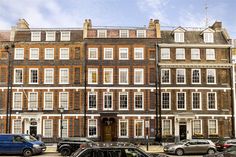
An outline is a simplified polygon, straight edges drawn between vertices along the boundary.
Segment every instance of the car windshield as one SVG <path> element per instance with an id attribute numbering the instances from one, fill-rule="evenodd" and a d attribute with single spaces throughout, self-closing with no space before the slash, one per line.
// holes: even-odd
<path id="1" fill-rule="evenodd" d="M 34 136 L 28 135 L 23 135 L 23 137 L 26 141 L 31 142 L 37 141 L 38 140 L 33 137 Z"/>

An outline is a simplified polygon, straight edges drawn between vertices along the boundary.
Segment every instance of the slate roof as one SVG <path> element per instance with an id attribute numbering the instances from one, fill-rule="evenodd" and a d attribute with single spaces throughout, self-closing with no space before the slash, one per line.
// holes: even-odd
<path id="1" fill-rule="evenodd" d="M 10 41 L 10 31 L 0 31 L 0 41 Z"/>
<path id="2" fill-rule="evenodd" d="M 187 31 L 183 34 L 185 34 L 185 40 L 183 44 L 205 44 L 203 39 L 203 35 L 200 35 L 202 31 Z M 161 39 L 162 43 L 177 43 L 174 40 L 174 38 L 173 31 L 167 30 L 163 30 L 165 31 L 161 31 Z M 223 32 L 215 32 L 214 35 L 214 43 L 212 44 L 228 44 L 226 39 L 224 37 L 222 33 Z"/>

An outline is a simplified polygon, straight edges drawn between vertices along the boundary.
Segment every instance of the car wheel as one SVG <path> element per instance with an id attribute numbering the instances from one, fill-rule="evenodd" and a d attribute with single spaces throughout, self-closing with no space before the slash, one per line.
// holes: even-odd
<path id="1" fill-rule="evenodd" d="M 213 149 L 208 149 L 207 153 L 210 154 L 214 154 L 215 152 L 215 150 Z"/>
<path id="2" fill-rule="evenodd" d="M 61 151 L 60 151 L 62 156 L 69 156 L 71 154 L 71 150 L 68 148 L 62 148 Z"/>
<path id="3" fill-rule="evenodd" d="M 23 155 L 24 157 L 28 157 L 32 155 L 32 151 L 30 149 L 26 149 L 25 151 L 24 149 Z"/>
<path id="4" fill-rule="evenodd" d="M 184 153 L 183 149 L 178 149 L 177 148 L 176 153 L 178 156 L 182 156 Z"/>

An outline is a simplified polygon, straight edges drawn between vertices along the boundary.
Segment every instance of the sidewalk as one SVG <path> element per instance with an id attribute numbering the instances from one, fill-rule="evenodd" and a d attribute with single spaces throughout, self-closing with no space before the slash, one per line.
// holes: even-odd
<path id="1" fill-rule="evenodd" d="M 147 149 L 146 150 L 147 146 L 146 145 L 142 145 L 138 148 L 140 148 L 145 151 L 150 153 L 156 153 L 163 152 L 163 146 L 157 145 L 149 145 L 148 147 L 148 152 Z M 57 147 L 57 144 L 46 144 L 47 147 L 46 152 L 51 152 L 49 153 L 53 152 L 56 152 L 57 150 L 56 151 Z"/>

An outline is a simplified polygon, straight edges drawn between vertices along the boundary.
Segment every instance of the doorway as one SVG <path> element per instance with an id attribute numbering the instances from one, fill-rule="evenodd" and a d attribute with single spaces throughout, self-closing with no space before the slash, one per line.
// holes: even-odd
<path id="1" fill-rule="evenodd" d="M 116 141 L 116 122 L 114 118 L 102 118 L 102 141 L 103 141 L 107 142 Z"/>
<path id="2" fill-rule="evenodd" d="M 179 127 L 180 140 L 185 140 L 186 138 L 187 133 L 186 130 L 187 132 L 186 128 L 186 124 L 180 124 Z"/>
<path id="3" fill-rule="evenodd" d="M 30 126 L 30 135 L 34 136 L 35 138 L 37 134 L 37 126 Z"/>

